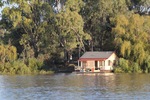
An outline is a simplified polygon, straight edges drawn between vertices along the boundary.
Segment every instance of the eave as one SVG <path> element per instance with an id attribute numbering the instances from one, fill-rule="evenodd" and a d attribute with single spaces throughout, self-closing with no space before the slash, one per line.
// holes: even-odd
<path id="1" fill-rule="evenodd" d="M 93 61 L 91 60 L 100 61 L 104 61 L 108 58 L 80 58 L 79 61 Z"/>

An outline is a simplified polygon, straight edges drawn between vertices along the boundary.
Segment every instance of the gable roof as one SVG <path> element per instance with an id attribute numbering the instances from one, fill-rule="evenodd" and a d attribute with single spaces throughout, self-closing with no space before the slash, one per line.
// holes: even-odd
<path id="1" fill-rule="evenodd" d="M 89 60 L 98 59 L 101 60 L 99 59 L 104 60 L 110 57 L 114 52 L 112 51 L 103 51 L 101 52 L 86 52 L 78 59 L 81 60 Z"/>

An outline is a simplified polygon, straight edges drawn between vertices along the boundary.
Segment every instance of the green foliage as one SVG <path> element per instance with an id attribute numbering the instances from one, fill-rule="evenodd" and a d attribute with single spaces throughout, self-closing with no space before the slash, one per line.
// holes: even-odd
<path id="1" fill-rule="evenodd" d="M 42 70 L 38 73 L 43 74 L 53 74 L 55 72 L 51 71 L 48 71 Z"/>
<path id="2" fill-rule="evenodd" d="M 29 62 L 28 67 L 30 67 L 32 71 L 33 70 L 40 70 L 41 69 L 43 65 L 43 61 L 41 61 L 37 59 L 33 58 L 29 58 Z"/>
<path id="3" fill-rule="evenodd" d="M 2 74 L 31 74 L 31 72 L 30 68 L 26 66 L 22 60 L 16 60 L 18 61 L 14 61 L 10 63 L 10 62 L 5 63 L 4 65 L 0 65 L 0 69 L 1 67 L 0 72 Z"/>
<path id="4" fill-rule="evenodd" d="M 43 62 L 38 60 L 34 58 L 30 59 L 29 58 L 29 63 L 30 64 L 26 65 L 23 60 L 18 59 L 18 60 L 11 62 L 7 62 L 4 64 L 0 64 L 0 74 L 49 74 L 53 73 L 52 71 L 44 69 L 43 66 Z"/>
<path id="5" fill-rule="evenodd" d="M 4 65 L 5 62 L 11 62 L 17 59 L 17 52 L 16 47 L 10 45 L 6 45 L 0 44 L 0 63 L 1 61 Z"/>
<path id="6" fill-rule="evenodd" d="M 68 50 L 76 47 L 79 42 L 83 47 L 83 40 L 85 36 L 86 38 L 88 34 L 85 34 L 83 31 L 83 20 L 81 16 L 76 12 L 67 11 L 56 15 L 56 26 L 54 26 L 58 29 L 55 31 L 59 31 L 57 32 L 58 36 L 58 39 L 63 46 Z"/>
<path id="7" fill-rule="evenodd" d="M 148 22 L 146 21 L 150 18 L 148 17 L 146 17 L 140 16 L 136 14 L 132 14 L 128 17 L 124 15 L 117 15 L 115 19 L 114 17 L 111 21 L 113 22 L 111 23 L 115 23 L 115 27 L 112 30 L 113 33 L 115 38 L 114 40 L 115 46 L 116 44 L 116 49 L 118 49 L 120 56 L 121 56 L 128 59 L 132 62 L 134 62 L 138 63 L 141 67 L 145 59 L 146 54 L 149 54 L 149 50 L 147 49 L 145 49 L 149 47 L 149 29 L 146 25 L 150 22 Z"/>
<path id="8" fill-rule="evenodd" d="M 81 13 L 84 19 L 85 24 L 84 28 L 86 32 L 90 34 L 92 36 L 93 44 L 96 50 L 114 50 L 114 47 L 112 43 L 113 39 L 113 37 L 111 33 L 111 29 L 110 18 L 115 16 L 115 15 L 119 13 L 123 13 L 123 14 L 127 12 L 127 4 L 126 0 L 89 0 L 85 0 L 85 5 L 82 9 Z"/>
<path id="9" fill-rule="evenodd" d="M 69 11 L 74 11 L 79 12 L 81 8 L 83 5 L 83 1 L 81 0 L 73 0 L 75 1 L 70 0 L 66 0 L 65 6 L 66 4 L 66 9 L 71 10 Z"/>
<path id="10" fill-rule="evenodd" d="M 130 11 L 128 7 L 134 5 L 140 5 L 149 6 L 150 0 L 85 0 L 60 0 L 61 5 L 63 10 L 61 10 L 56 13 L 54 10 L 53 4 L 57 0 L 7 0 L 7 4 L 12 4 L 15 6 L 9 7 L 5 7 L 2 13 L 2 18 L 0 21 L 0 72 L 3 73 L 21 74 L 32 73 L 49 73 L 48 68 L 49 70 L 50 65 L 55 67 L 56 61 L 61 63 L 67 59 L 69 59 L 69 55 L 73 55 L 73 59 L 78 58 L 77 54 L 80 48 L 81 53 L 88 51 L 92 48 L 96 51 L 103 50 L 112 51 L 112 50 L 116 51 L 118 56 L 121 57 L 119 64 L 115 69 L 115 72 L 123 72 L 127 73 L 136 72 L 142 73 L 140 72 L 150 73 L 150 57 L 149 59 L 150 51 L 150 16 L 141 15 L 133 13 L 133 11 Z M 0 6 L 2 6 L 2 1 L 0 1 Z M 56 3 L 55 6 L 59 6 Z"/>
<path id="11" fill-rule="evenodd" d="M 115 73 L 124 73 L 124 72 L 121 67 L 119 67 L 117 66 L 114 70 Z"/>
<path id="12" fill-rule="evenodd" d="M 144 62 L 142 66 L 142 70 L 143 69 L 145 73 L 150 73 L 150 55 L 147 55 L 145 58 Z"/>
<path id="13" fill-rule="evenodd" d="M 131 61 L 130 68 L 131 66 L 131 71 L 134 73 L 141 73 L 142 71 L 138 63 L 132 62 Z"/>
<path id="14" fill-rule="evenodd" d="M 1 0 L 0 3 L 0 7 L 4 5 L 3 4 Z"/>
<path id="15" fill-rule="evenodd" d="M 26 52 L 27 47 L 30 47 L 31 51 L 33 51 L 34 57 L 36 57 L 37 58 L 39 54 L 43 51 L 43 47 L 45 43 L 45 37 L 47 37 L 51 38 L 49 34 L 52 34 L 47 31 L 48 30 L 49 22 L 48 20 L 51 20 L 51 16 L 53 15 L 52 9 L 50 5 L 48 3 L 37 0 L 31 1 L 19 0 L 11 0 L 10 3 L 16 3 L 17 7 L 13 6 L 15 7 L 9 8 L 5 8 L 3 11 L 3 15 L 2 20 L 9 22 L 13 25 L 12 26 L 9 30 L 13 32 L 14 29 L 20 28 L 23 35 L 22 35 L 20 43 L 23 47 L 24 49 L 22 52 L 27 55 Z M 50 42 L 48 46 L 54 44 Z M 25 56 L 26 58 L 29 56 Z M 5 24 L 7 23 L 5 22 L 4 22 Z M 28 54 L 31 55 L 33 54 Z"/>
<path id="16" fill-rule="evenodd" d="M 22 60 L 18 59 L 17 58 L 17 52 L 15 47 L 10 45 L 5 45 L 1 44 L 0 47 L 0 73 L 3 74 L 24 74 L 39 73 L 52 73 L 49 71 L 44 71 L 44 68 L 41 68 L 44 66 L 43 59 L 42 61 L 35 58 L 24 59 L 26 60 L 25 62 L 23 58 Z M 40 71 L 43 70 L 42 72 Z"/>
<path id="17" fill-rule="evenodd" d="M 129 57 L 131 52 L 130 47 L 131 44 L 130 41 L 124 41 L 121 46 L 121 53 L 123 56 L 123 57 L 127 56 L 125 57 Z"/>
<path id="18" fill-rule="evenodd" d="M 119 61 L 118 65 L 115 67 L 114 72 L 117 73 L 142 73 L 142 71 L 138 63 L 127 60 L 123 58 L 120 58 Z"/>
<path id="19" fill-rule="evenodd" d="M 125 72 L 129 72 L 130 70 L 129 66 L 127 65 L 129 65 L 129 61 L 122 58 L 120 58 L 119 61 L 119 65 L 117 66 L 121 67 L 121 69 Z"/>

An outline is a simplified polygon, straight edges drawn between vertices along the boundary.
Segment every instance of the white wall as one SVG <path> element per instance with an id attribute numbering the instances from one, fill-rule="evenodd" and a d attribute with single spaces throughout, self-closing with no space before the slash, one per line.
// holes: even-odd
<path id="1" fill-rule="evenodd" d="M 114 52 L 109 58 L 105 60 L 105 70 L 113 70 L 113 66 L 114 60 L 117 61 L 118 59 L 118 58 Z M 110 59 L 111 64 L 109 65 L 108 63 Z"/>

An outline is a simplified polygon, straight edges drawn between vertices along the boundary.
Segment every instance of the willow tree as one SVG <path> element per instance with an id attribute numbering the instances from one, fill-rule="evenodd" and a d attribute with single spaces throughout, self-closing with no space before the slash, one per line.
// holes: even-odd
<path id="1" fill-rule="evenodd" d="M 120 56 L 121 56 L 133 62 L 135 62 L 139 64 L 142 68 L 143 63 L 147 60 L 148 57 L 147 57 L 150 53 L 149 54 L 149 49 L 148 49 L 150 45 L 149 42 L 150 30 L 148 26 L 146 25 L 149 25 L 150 17 L 145 16 L 141 16 L 137 14 L 132 14 L 128 16 L 123 15 L 119 15 L 112 19 L 112 24 L 116 25 L 115 26 L 112 31 L 115 37 L 114 42 L 116 46 L 116 48 L 120 53 L 119 52 Z"/>
<path id="2" fill-rule="evenodd" d="M 46 29 L 49 23 L 48 23 L 51 18 L 51 17 L 53 13 L 51 6 L 46 2 L 37 0 L 30 0 L 32 1 L 26 0 L 10 0 L 9 3 L 11 4 L 15 4 L 14 6 L 10 8 L 6 7 L 3 11 L 2 20 L 5 20 L 5 25 L 8 20 L 11 25 L 10 29 L 13 29 L 10 31 L 13 32 L 12 30 L 17 30 L 15 33 L 20 32 L 16 29 L 21 29 L 22 35 L 20 41 L 20 45 L 22 45 L 24 50 L 23 51 L 24 55 L 25 53 L 25 58 L 27 55 L 26 50 L 29 54 L 30 51 L 32 53 L 28 56 L 37 57 L 41 53 L 39 52 L 43 52 L 43 48 L 46 48 L 43 42 L 44 42 L 46 37 L 50 38 L 46 40 L 51 40 L 50 33 L 46 31 Z M 7 24 L 6 27 L 8 26 Z M 28 50 L 27 48 L 28 46 Z"/>

